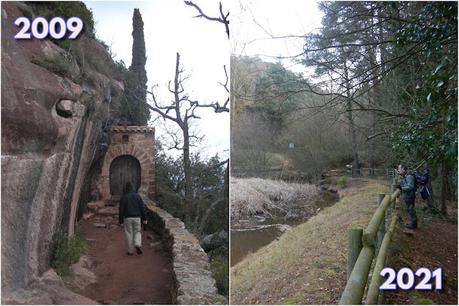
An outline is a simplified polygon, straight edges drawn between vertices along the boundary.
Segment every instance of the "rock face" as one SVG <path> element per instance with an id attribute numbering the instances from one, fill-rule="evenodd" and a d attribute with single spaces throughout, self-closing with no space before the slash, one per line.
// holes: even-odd
<path id="1" fill-rule="evenodd" d="M 107 117 L 110 101 L 114 96 L 122 94 L 122 86 L 115 80 L 87 67 L 85 73 L 91 75 L 91 82 L 84 79 L 80 82 L 74 80 L 81 76 L 80 69 L 74 60 L 69 62 L 69 73 L 63 76 L 42 64 L 36 59 L 65 54 L 64 50 L 48 40 L 13 40 L 17 30 L 13 21 L 23 14 L 13 2 L 2 2 L 2 86 L 2 157 L 2 218 L 1 222 L 2 256 L 2 303 L 6 297 L 37 282 L 43 273 L 48 270 L 53 236 L 58 230 L 73 233 L 83 187 L 86 182 L 91 182 L 94 165 L 98 163 L 106 152 L 107 132 L 111 128 Z M 112 61 L 101 45 L 86 51 L 104 61 Z M 95 46 L 99 43 L 91 41 Z"/>
<path id="2" fill-rule="evenodd" d="M 203 238 L 201 242 L 201 246 L 203 247 L 204 251 L 208 252 L 222 247 L 228 245 L 229 239 L 228 231 L 222 230 L 219 232 L 208 235 Z"/>
<path id="3" fill-rule="evenodd" d="M 35 304 L 41 304 L 74 305 L 78 304 L 83 305 L 99 304 L 96 302 L 81 295 L 77 294 L 66 288 L 61 278 L 56 273 L 54 270 L 50 269 L 44 273 L 41 277 L 32 282 L 27 289 L 21 288 L 12 291 L 8 290 L 7 292 L 2 291 L 2 304 L 24 304 L 28 305 Z"/>

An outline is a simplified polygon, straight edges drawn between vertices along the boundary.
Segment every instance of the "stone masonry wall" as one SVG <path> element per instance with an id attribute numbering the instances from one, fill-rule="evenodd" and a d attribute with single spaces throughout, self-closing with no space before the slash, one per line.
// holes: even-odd
<path id="1" fill-rule="evenodd" d="M 116 126 L 111 128 L 110 139 L 110 144 L 104 160 L 102 170 L 98 182 L 98 188 L 102 200 L 106 202 L 111 200 L 110 189 L 110 166 L 113 160 L 118 157 L 124 155 L 129 155 L 134 157 L 139 161 L 141 169 L 141 185 L 139 191 L 145 194 L 150 198 L 154 198 L 155 194 L 155 159 L 154 128 L 147 126 Z M 123 136 L 127 136 L 128 141 L 123 140 Z"/>
<path id="2" fill-rule="evenodd" d="M 187 231 L 183 222 L 177 218 L 175 218 L 165 211 L 155 205 L 153 201 L 149 200 L 146 196 L 142 195 L 147 207 L 147 214 L 149 221 L 149 227 L 154 231 L 160 235 L 168 251 L 173 256 L 171 257 L 176 286 L 173 296 L 175 303 L 192 305 L 195 304 L 226 304 L 225 298 L 217 293 L 216 284 L 211 272 L 208 258 L 195 236 Z"/>

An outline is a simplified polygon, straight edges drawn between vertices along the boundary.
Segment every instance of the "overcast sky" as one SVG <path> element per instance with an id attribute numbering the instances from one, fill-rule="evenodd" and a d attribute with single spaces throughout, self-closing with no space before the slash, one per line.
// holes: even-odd
<path id="1" fill-rule="evenodd" d="M 158 83 L 158 94 L 159 100 L 168 103 L 172 97 L 167 88 L 168 81 L 174 79 L 176 52 L 181 53 L 181 62 L 190 79 L 184 85 L 191 99 L 207 103 L 218 101 L 225 102 L 227 95 L 226 91 L 217 83 L 226 81 L 223 66 L 229 66 L 230 47 L 223 24 L 192 17 L 196 15 L 195 9 L 184 4 L 182 0 L 119 1 L 84 1 L 88 8 L 92 9 L 96 23 L 96 35 L 110 46 L 117 60 L 122 59 L 129 68 L 131 62 L 132 42 L 132 16 L 134 8 L 139 8 L 143 19 L 146 45 L 148 88 Z M 203 118 L 196 121 L 195 128 L 199 135 L 206 136 L 199 147 L 194 149 L 209 157 L 217 153 L 221 156 L 229 156 L 229 113 L 223 113 L 216 114 L 209 109 L 204 109 L 195 113 Z M 206 13 L 211 16 L 218 15 L 218 1 L 196 1 Z M 152 124 L 157 127 L 157 138 L 161 139 L 165 135 L 160 123 L 156 122 Z"/>
<path id="2" fill-rule="evenodd" d="M 110 46 L 117 60 L 122 59 L 128 67 L 131 62 L 132 38 L 132 16 L 134 8 L 139 8 L 143 18 L 146 44 L 148 87 L 159 84 L 158 95 L 161 101 L 169 101 L 171 97 L 167 90 L 167 84 L 174 76 L 175 60 L 176 52 L 180 52 L 183 65 L 190 78 L 185 87 L 191 98 L 202 102 L 225 101 L 227 92 L 217 83 L 225 80 L 223 65 L 229 66 L 230 54 L 259 56 L 265 60 L 274 62 L 278 56 L 286 57 L 301 54 L 303 43 L 302 38 L 274 39 L 270 36 L 303 35 L 319 27 L 322 15 L 318 9 L 316 1 L 304 0 L 251 0 L 247 1 L 229 0 L 222 0 L 223 8 L 230 11 L 231 43 L 227 39 L 223 24 L 192 17 L 197 14 L 194 9 L 184 4 L 182 0 L 151 0 L 149 1 L 85 1 L 86 5 L 93 11 L 97 35 Z M 216 114 L 209 109 L 198 112 L 202 119 L 197 121 L 195 127 L 199 134 L 205 136 L 200 147 L 194 148 L 208 157 L 218 152 L 220 156 L 229 156 L 229 113 Z M 219 16 L 218 2 L 214 0 L 196 0 L 205 13 L 211 16 Z M 290 69 L 308 74 L 303 67 L 289 60 L 282 61 Z M 157 127 L 157 139 L 165 137 L 164 130 L 158 122 L 152 124 Z"/>
<path id="3" fill-rule="evenodd" d="M 231 25 L 232 34 L 231 49 L 232 54 L 243 55 L 258 56 L 265 61 L 278 62 L 278 57 L 293 57 L 301 53 L 303 49 L 304 39 L 300 37 L 278 38 L 271 37 L 290 36 L 302 36 L 318 29 L 321 24 L 322 13 L 318 8 L 317 1 L 305 0 L 284 0 L 280 1 L 270 0 L 250 0 L 246 1 L 231 1 L 231 10 L 232 14 Z M 289 59 L 281 60 L 286 67 L 294 71 L 308 74 L 304 67 Z"/>

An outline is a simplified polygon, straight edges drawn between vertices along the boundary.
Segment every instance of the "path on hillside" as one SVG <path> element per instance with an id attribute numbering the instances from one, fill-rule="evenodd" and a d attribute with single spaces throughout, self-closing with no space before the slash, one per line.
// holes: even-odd
<path id="1" fill-rule="evenodd" d="M 398 251 L 394 255 L 390 266 L 398 269 L 402 267 L 409 267 L 413 269 L 417 269 L 421 267 L 426 267 L 432 270 L 441 267 L 443 272 L 443 290 L 439 291 L 422 291 L 414 290 L 404 291 L 400 290 L 387 292 L 384 300 L 385 304 L 422 304 L 431 301 L 435 304 L 450 304 L 457 305 L 458 299 L 457 283 L 458 261 L 458 247 L 457 243 L 458 235 L 458 226 L 459 225 L 437 220 L 432 223 L 423 224 L 416 230 L 413 236 L 404 234 L 399 231 L 393 242 L 398 247 Z"/>
<path id="2" fill-rule="evenodd" d="M 170 261 L 167 254 L 163 249 L 161 242 L 158 237 L 149 231 L 142 231 L 142 238 L 143 254 L 130 256 L 126 255 L 126 244 L 123 228 L 114 224 L 115 217 L 94 217 L 82 222 L 82 235 L 88 242 L 87 254 L 93 264 L 92 271 L 97 275 L 97 282 L 86 287 L 81 294 L 103 304 L 172 304 L 172 297 L 173 279 Z M 106 223 L 107 228 L 96 227 L 94 223 Z"/>

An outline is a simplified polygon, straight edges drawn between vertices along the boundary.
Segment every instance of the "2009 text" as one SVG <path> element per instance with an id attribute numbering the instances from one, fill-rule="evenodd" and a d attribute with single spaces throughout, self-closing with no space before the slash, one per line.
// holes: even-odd
<path id="1" fill-rule="evenodd" d="M 63 39 L 68 32 L 69 34 L 67 38 L 72 40 L 77 38 L 83 29 L 83 21 L 78 17 L 71 17 L 66 20 L 60 17 L 54 17 L 49 21 L 43 17 L 37 17 L 30 21 L 28 17 L 21 16 L 16 19 L 14 23 L 17 27 L 21 27 L 19 31 L 14 37 L 15 39 L 28 40 L 33 38 L 38 39 L 44 39 L 48 37 L 48 35 L 55 39 Z"/>

